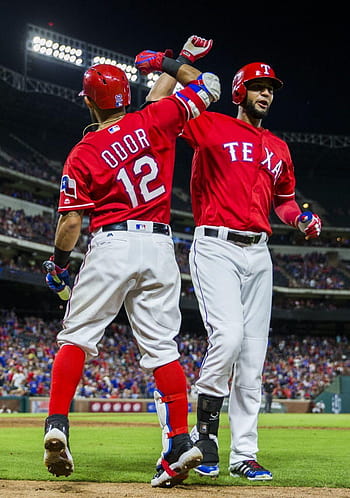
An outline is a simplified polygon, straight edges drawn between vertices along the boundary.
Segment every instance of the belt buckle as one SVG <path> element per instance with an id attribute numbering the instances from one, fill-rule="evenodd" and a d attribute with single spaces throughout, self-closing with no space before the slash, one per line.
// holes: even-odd
<path id="1" fill-rule="evenodd" d="M 256 243 L 260 240 L 260 238 L 257 234 L 257 236 L 253 235 L 244 235 L 238 234 L 233 231 L 229 231 L 227 235 L 227 240 L 229 240 L 235 244 L 241 247 L 248 247 Z M 231 233 L 231 237 L 230 239 L 230 235 Z"/>
<path id="2" fill-rule="evenodd" d="M 262 234 L 258 234 L 260 235 L 255 235 L 252 237 L 253 239 L 252 243 L 255 244 L 256 244 L 261 240 L 262 236 Z"/>
<path id="3" fill-rule="evenodd" d="M 247 243 L 236 240 L 232 240 L 232 243 L 240 247 L 247 247 L 251 245 L 251 243 Z"/>

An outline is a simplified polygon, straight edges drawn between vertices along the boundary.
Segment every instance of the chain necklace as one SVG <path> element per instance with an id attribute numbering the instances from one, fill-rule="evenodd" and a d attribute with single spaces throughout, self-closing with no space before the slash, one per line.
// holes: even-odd
<path id="1" fill-rule="evenodd" d="M 91 123 L 84 128 L 83 132 L 83 136 L 85 136 L 87 129 L 93 126 L 97 126 L 96 125 L 99 127 L 98 129 L 97 131 L 104 129 L 105 127 L 108 123 L 117 122 L 121 120 L 125 115 L 124 113 L 123 115 L 109 120 L 105 121 L 102 123 L 97 122 Z M 101 127 L 102 125 L 102 128 L 99 128 Z"/>

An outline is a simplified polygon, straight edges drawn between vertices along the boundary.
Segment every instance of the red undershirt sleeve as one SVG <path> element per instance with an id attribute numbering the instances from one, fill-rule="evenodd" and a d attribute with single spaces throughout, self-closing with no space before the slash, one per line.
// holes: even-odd
<path id="1" fill-rule="evenodd" d="M 276 214 L 280 219 L 284 223 L 296 227 L 296 220 L 297 216 L 301 213 L 301 209 L 295 200 L 282 200 L 275 197 L 274 205 L 274 209 Z"/>

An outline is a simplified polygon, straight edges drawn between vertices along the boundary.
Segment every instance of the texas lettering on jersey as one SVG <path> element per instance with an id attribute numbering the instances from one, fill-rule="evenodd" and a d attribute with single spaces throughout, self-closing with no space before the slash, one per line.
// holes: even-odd
<path id="1" fill-rule="evenodd" d="M 200 117 L 187 123 L 182 136 L 194 150 L 191 178 L 191 195 L 194 218 L 196 225 L 226 226 L 232 229 L 271 233 L 270 214 L 275 199 L 293 200 L 295 187 L 294 168 L 287 144 L 268 130 L 256 127 L 230 116 L 212 112 L 204 112 Z"/>
<path id="2" fill-rule="evenodd" d="M 236 141 L 234 142 L 224 143 L 223 148 L 227 150 L 230 156 L 231 161 L 234 162 L 240 161 L 243 162 L 253 162 L 255 154 L 254 147 L 255 147 L 254 143 L 244 142 L 240 142 Z M 260 165 L 266 168 L 268 172 L 272 175 L 274 179 L 274 183 L 276 183 L 282 171 L 283 163 L 282 159 L 277 158 L 274 152 L 269 150 L 266 146 L 263 148 L 264 152 L 264 157 L 260 161 Z"/>

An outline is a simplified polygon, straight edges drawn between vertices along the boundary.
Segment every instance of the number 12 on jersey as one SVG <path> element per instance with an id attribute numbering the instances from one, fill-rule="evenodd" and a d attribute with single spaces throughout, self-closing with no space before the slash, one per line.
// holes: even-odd
<path id="1" fill-rule="evenodd" d="M 152 190 L 149 186 L 150 181 L 157 179 L 159 171 L 158 166 L 153 157 L 149 156 L 143 156 L 135 161 L 133 168 L 133 173 L 137 176 L 142 175 L 139 185 L 140 192 L 145 203 L 161 195 L 165 192 L 165 187 L 162 185 Z M 117 181 L 121 181 L 130 199 L 133 208 L 138 206 L 140 203 L 136 195 L 135 186 L 129 176 L 125 168 L 121 168 L 116 177 Z M 150 171 L 144 175 L 143 170 L 144 166 L 149 166 Z"/>

